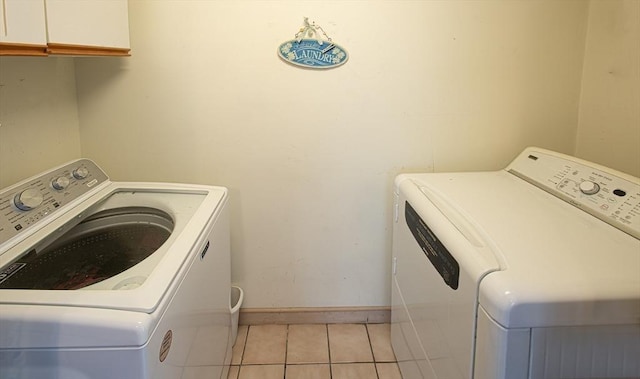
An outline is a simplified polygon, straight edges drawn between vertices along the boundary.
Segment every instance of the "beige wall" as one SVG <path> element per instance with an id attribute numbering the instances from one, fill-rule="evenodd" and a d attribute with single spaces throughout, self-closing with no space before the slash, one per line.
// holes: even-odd
<path id="1" fill-rule="evenodd" d="M 0 57 L 0 188 L 6 187 L 42 171 L 80 156 L 80 138 L 75 87 L 74 62 L 69 58 L 38 58 Z"/>
<path id="2" fill-rule="evenodd" d="M 231 190 L 233 212 L 233 279 L 247 291 L 246 306 L 388 305 L 390 187 L 393 176 L 402 171 L 484 170 L 502 168 L 524 145 L 537 145 L 579 156 L 640 176 L 640 105 L 639 1 L 605 1 L 589 2 L 311 2 L 191 1 L 182 3 L 131 1 L 131 32 L 134 55 L 130 58 L 0 58 L 0 188 L 81 155 L 95 158 L 115 179 L 178 181 L 228 185 Z M 305 15 L 321 24 L 334 39 L 349 50 L 352 59 L 343 67 L 325 72 L 302 70 L 281 63 L 274 52 L 278 44 L 292 37 Z M 73 61 L 77 65 L 78 95 L 77 102 Z"/>
<path id="3" fill-rule="evenodd" d="M 441 170 L 489 170 L 504 167 L 525 145 L 537 145 L 571 154 L 574 149 L 588 3 L 581 1 L 506 2 L 332 1 L 130 1 L 132 58 L 76 60 L 82 154 L 95 159 L 117 180 L 153 180 L 218 184 L 230 187 L 232 208 L 233 280 L 245 289 L 247 307 L 292 307 L 390 304 L 390 220 L 392 179 L 399 172 Z M 305 16 L 309 16 L 350 53 L 350 60 L 340 68 L 319 72 L 285 65 L 276 55 L 276 46 L 294 36 Z"/>
<path id="4" fill-rule="evenodd" d="M 634 0 L 608 1 L 591 1 L 586 43 L 579 124 L 576 148 L 576 156 L 640 177 L 640 1 Z"/>

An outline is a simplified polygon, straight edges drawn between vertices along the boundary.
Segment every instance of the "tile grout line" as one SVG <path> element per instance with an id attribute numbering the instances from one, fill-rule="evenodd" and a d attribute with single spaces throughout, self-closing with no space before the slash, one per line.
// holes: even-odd
<path id="1" fill-rule="evenodd" d="M 286 327 L 285 345 L 284 358 L 284 362 L 283 379 L 287 378 L 286 377 L 286 375 L 288 360 L 288 352 L 289 336 L 289 332 L 290 324 L 287 324 Z"/>
<path id="2" fill-rule="evenodd" d="M 329 336 L 329 324 L 325 324 L 325 329 L 327 341 L 327 349 L 328 355 L 329 369 L 330 379 L 334 378 L 333 377 L 332 366 L 331 352 Z"/>
<path id="3" fill-rule="evenodd" d="M 249 337 L 249 331 L 251 327 L 250 325 L 247 325 L 247 331 L 244 337 L 243 345 L 242 348 L 240 361 L 238 367 L 237 377 L 235 378 L 239 379 L 240 377 L 240 372 L 244 362 L 246 346 L 247 346 L 247 342 Z M 233 357 L 232 355 L 232 359 L 233 361 Z M 237 334 L 236 337 L 237 339 Z"/>
<path id="4" fill-rule="evenodd" d="M 365 328 L 367 333 L 367 337 L 369 342 L 369 345 L 372 357 L 374 369 L 376 373 L 376 377 L 379 379 L 380 376 L 378 372 L 378 368 L 376 362 L 376 358 L 374 353 L 368 324 L 365 324 Z"/>
<path id="5" fill-rule="evenodd" d="M 251 327 L 249 324 L 247 327 L 247 331 L 244 339 L 241 356 L 238 372 L 239 374 L 240 368 L 244 363 L 246 349 L 249 337 L 249 332 Z"/>

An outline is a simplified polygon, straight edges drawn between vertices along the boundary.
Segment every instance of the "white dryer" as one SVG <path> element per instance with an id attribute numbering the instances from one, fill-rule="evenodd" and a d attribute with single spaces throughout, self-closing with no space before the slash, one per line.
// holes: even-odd
<path id="1" fill-rule="evenodd" d="M 229 226 L 226 188 L 210 186 L 160 183 L 113 182 L 93 161 L 82 159 L 60 166 L 0 191 L 0 377 L 4 379 L 114 379 L 226 378 L 231 357 L 230 270 Z"/>
<path id="2" fill-rule="evenodd" d="M 393 247 L 392 300 L 392 343 L 404 379 L 424 378 L 455 379 L 640 378 L 640 214 L 640 182 L 637 178 L 576 158 L 537 148 L 528 148 L 504 170 L 489 172 L 404 174 L 396 177 Z"/>

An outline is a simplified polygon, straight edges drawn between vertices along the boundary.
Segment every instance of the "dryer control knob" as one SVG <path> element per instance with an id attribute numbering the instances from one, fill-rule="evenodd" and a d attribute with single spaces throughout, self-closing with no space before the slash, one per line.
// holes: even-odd
<path id="1" fill-rule="evenodd" d="M 83 167 L 80 167 L 72 171 L 72 173 L 73 177 L 79 180 L 87 177 L 89 173 L 87 169 Z"/>
<path id="2" fill-rule="evenodd" d="M 66 188 L 69 184 L 70 183 L 69 178 L 65 177 L 66 176 L 62 176 L 56 178 L 52 180 L 51 184 L 54 189 L 58 190 L 62 190 Z"/>
<path id="3" fill-rule="evenodd" d="M 588 195 L 592 195 L 598 193 L 600 189 L 600 187 L 598 184 L 591 181 L 584 181 L 580 183 L 579 187 L 581 192 Z"/>
<path id="4" fill-rule="evenodd" d="M 27 189 L 15 195 L 14 199 L 14 203 L 17 208 L 21 210 L 26 211 L 33 209 L 37 207 L 44 201 L 42 193 L 39 190 L 31 188 L 32 189 Z"/>

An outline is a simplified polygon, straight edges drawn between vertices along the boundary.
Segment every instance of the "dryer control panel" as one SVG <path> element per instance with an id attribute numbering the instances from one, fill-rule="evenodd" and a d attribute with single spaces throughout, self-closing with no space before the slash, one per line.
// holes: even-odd
<path id="1" fill-rule="evenodd" d="M 602 166 L 573 157 L 537 148 L 528 148 L 507 167 L 508 171 L 546 191 L 595 216 L 615 227 L 624 231 L 640 240 L 640 179 L 631 176 Z"/>
<path id="2" fill-rule="evenodd" d="M 59 211 L 72 202 L 95 189 L 100 184 L 109 180 L 107 176 L 93 161 L 86 159 L 80 159 L 66 164 L 39 175 L 32 177 L 13 186 L 0 190 L 0 246 L 14 237 L 24 233 L 32 227 Z"/>

